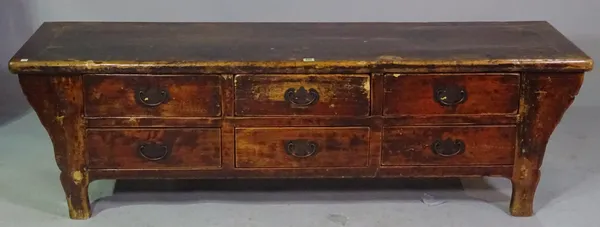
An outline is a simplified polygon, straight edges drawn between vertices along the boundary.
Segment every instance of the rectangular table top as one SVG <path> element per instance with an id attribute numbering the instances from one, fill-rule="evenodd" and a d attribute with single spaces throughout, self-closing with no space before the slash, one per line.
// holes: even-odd
<path id="1" fill-rule="evenodd" d="M 175 73 L 182 72 L 247 72 L 259 68 L 264 71 L 289 72 L 301 69 L 317 72 L 329 68 L 357 72 L 394 70 L 399 71 L 457 71 L 471 66 L 471 71 L 589 71 L 593 64 L 590 58 L 549 23 L 541 21 L 523 21 L 519 22 L 456 22 L 402 23 L 257 23 L 143 22 L 45 22 L 11 59 L 10 68 L 14 73 L 50 73 L 59 72 L 82 73 L 106 72 L 125 73 L 158 71 Z"/>

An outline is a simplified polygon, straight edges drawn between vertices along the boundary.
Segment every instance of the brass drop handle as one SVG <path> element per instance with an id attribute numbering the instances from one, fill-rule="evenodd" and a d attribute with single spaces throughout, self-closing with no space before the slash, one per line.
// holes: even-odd
<path id="1" fill-rule="evenodd" d="M 465 151 L 465 145 L 463 141 L 458 139 L 454 140 L 448 138 L 444 140 L 436 140 L 432 143 L 431 147 L 434 153 L 440 156 L 447 157 L 449 157 L 457 155 Z"/>
<path id="2" fill-rule="evenodd" d="M 136 101 L 140 104 L 149 107 L 155 107 L 167 102 L 169 95 L 168 91 L 164 89 L 154 88 L 150 88 L 148 89 L 136 89 L 135 93 L 136 97 Z"/>
<path id="3" fill-rule="evenodd" d="M 435 89 L 434 90 L 434 100 L 443 106 L 452 106 L 457 105 L 464 102 L 466 100 L 467 96 L 467 92 L 464 88 L 455 85 L 451 85 L 443 87 Z"/>
<path id="4" fill-rule="evenodd" d="M 170 154 L 170 150 L 168 146 L 160 144 L 158 144 L 154 142 L 144 142 L 139 145 L 138 150 L 139 154 L 144 158 L 151 161 L 156 161 L 164 159 Z"/>
<path id="5" fill-rule="evenodd" d="M 306 158 L 314 155 L 317 153 L 318 147 L 317 143 L 307 140 L 291 140 L 289 141 L 285 141 L 284 146 L 285 144 L 285 150 L 287 154 L 298 158 Z"/>
<path id="6" fill-rule="evenodd" d="M 284 99 L 288 102 L 294 106 L 300 107 L 304 107 L 316 104 L 318 102 L 319 98 L 319 94 L 317 90 L 313 88 L 311 88 L 307 90 L 302 86 L 298 89 L 290 88 L 285 91 L 284 95 Z"/>

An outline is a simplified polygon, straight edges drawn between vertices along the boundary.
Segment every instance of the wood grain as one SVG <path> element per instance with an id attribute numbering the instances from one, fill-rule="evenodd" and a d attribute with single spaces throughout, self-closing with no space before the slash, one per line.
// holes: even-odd
<path id="1" fill-rule="evenodd" d="M 177 75 L 173 76 L 161 75 L 89 75 L 84 77 L 85 88 L 85 112 L 87 117 L 136 117 L 140 116 L 169 117 L 177 116 L 184 117 L 221 116 L 221 96 L 219 75 L 204 75 L 200 76 L 196 75 Z M 150 107 L 140 103 L 135 93 L 140 90 L 150 92 L 160 90 L 166 91 L 168 95 L 165 102 L 155 107 Z"/>
<path id="2" fill-rule="evenodd" d="M 86 145 L 89 156 L 89 168 L 124 169 L 140 169 L 138 168 L 169 170 L 170 169 L 195 169 L 218 168 L 221 164 L 221 141 L 219 129 L 109 129 L 88 129 L 86 133 Z M 140 155 L 139 146 L 151 142 L 166 146 L 170 151 L 166 158 L 161 160 L 153 161 L 146 159 Z"/>
<path id="3" fill-rule="evenodd" d="M 517 114 L 519 106 L 519 78 L 518 74 L 429 74 L 425 75 L 421 74 L 386 74 L 384 78 L 384 115 L 441 115 L 464 114 Z M 462 88 L 466 91 L 466 97 L 465 101 L 456 105 L 448 106 L 444 106 L 435 100 L 434 94 L 437 89 L 443 89 L 450 86 L 456 86 Z"/>
<path id="4" fill-rule="evenodd" d="M 382 165 L 455 165 L 459 166 L 464 165 L 511 165 L 514 160 L 514 155 L 516 148 L 516 140 L 517 128 L 514 126 L 488 126 L 448 127 L 437 126 L 435 127 L 388 127 L 383 129 L 382 156 Z M 432 144 L 437 140 L 445 140 L 447 139 L 463 141 L 465 147 L 464 152 L 458 154 L 450 157 L 441 156 L 434 153 L 432 149 Z"/>
<path id="5" fill-rule="evenodd" d="M 593 60 L 547 22 L 359 23 L 227 23 L 47 22 L 42 25 L 9 62 L 9 69 L 18 75 L 22 89 L 51 139 L 71 219 L 86 219 L 92 215 L 87 189 L 90 181 L 98 179 L 181 178 L 233 178 L 466 177 L 495 176 L 510 178 L 513 185 L 510 213 L 515 216 L 532 216 L 534 198 L 546 145 L 557 124 L 576 96 L 583 81 L 583 73 L 592 69 Z M 285 90 L 302 88 L 320 93 L 318 101 L 308 106 L 292 105 L 284 98 Z M 449 87 L 463 88 L 467 94 L 464 102 L 443 107 L 434 97 L 435 90 Z M 462 141 L 464 152 L 444 158 L 432 150 L 432 143 L 437 140 Z M 164 159 L 151 160 L 142 156 L 147 146 L 170 151 Z M 143 105 L 149 100 L 137 97 L 140 91 L 156 95 L 169 94 L 156 106 Z M 299 146 L 301 151 L 314 147 L 315 154 L 294 153 Z M 297 142 L 290 149 L 289 141 Z"/>
<path id="6" fill-rule="evenodd" d="M 73 219 L 88 219 L 91 215 L 90 203 L 88 193 L 88 186 L 90 181 L 86 167 L 87 157 L 84 147 L 84 133 L 85 127 L 83 117 L 83 109 L 82 80 L 81 76 L 69 75 L 54 75 L 50 76 L 32 75 L 19 75 L 19 80 L 23 91 L 28 101 L 35 111 L 41 123 L 48 133 L 53 145 L 55 157 L 60 172 L 60 181 L 64 190 L 69 210 L 69 216 Z"/>
<path id="7" fill-rule="evenodd" d="M 369 145 L 369 128 L 365 127 L 354 127 L 340 128 L 330 127 L 326 128 L 312 127 L 298 127 L 296 128 L 236 128 L 235 132 L 236 136 L 235 140 L 236 144 L 235 156 L 236 160 L 236 167 L 240 168 L 259 167 L 269 168 L 280 167 L 297 168 L 312 167 L 365 167 L 368 165 Z M 318 145 L 317 152 L 313 156 L 302 158 L 295 157 L 286 153 L 286 141 L 302 139 L 311 141 Z"/>
<path id="8" fill-rule="evenodd" d="M 562 118 L 563 115 L 575 99 L 583 82 L 583 73 L 572 74 L 558 73 L 547 73 L 545 74 L 525 74 L 523 89 L 523 98 L 527 108 L 523 110 L 523 123 L 521 124 L 520 149 L 515 158 L 515 164 L 512 178 L 513 190 L 510 207 L 511 214 L 515 216 L 529 216 L 533 215 L 533 204 L 535 193 L 540 177 L 540 170 L 548 141 L 554 130 Z"/>
<path id="9" fill-rule="evenodd" d="M 380 168 L 335 168 L 331 167 L 327 168 L 239 168 L 231 170 L 180 170 L 160 171 L 152 169 L 130 169 L 126 170 L 116 169 L 90 169 L 90 177 L 95 180 L 100 179 L 154 179 L 158 177 L 165 179 L 195 179 L 199 178 L 214 179 L 259 178 L 365 178 L 381 177 L 392 178 L 415 177 L 429 177 L 433 178 L 454 177 L 478 177 L 485 176 L 504 177 L 508 178 L 512 175 L 513 165 L 494 165 L 486 166 L 476 165 L 474 166 L 400 166 Z"/>
<path id="10" fill-rule="evenodd" d="M 501 72 L 570 70 L 575 71 L 589 70 L 592 66 L 592 60 L 549 23 L 541 21 L 521 21 L 517 22 L 485 22 L 359 23 L 195 23 L 99 22 L 46 22 L 11 60 L 10 69 L 16 73 L 32 72 L 109 73 L 292 73 L 296 72 L 327 73 L 334 71 L 349 73 L 368 72 L 433 72 L 496 71 Z"/>
<path id="11" fill-rule="evenodd" d="M 362 116 L 369 115 L 370 103 L 370 79 L 369 75 L 353 75 L 348 74 L 344 75 L 237 75 L 235 78 L 235 116 L 262 116 L 309 115 Z M 306 106 L 299 106 L 285 100 L 286 91 L 291 88 L 297 91 L 302 87 L 306 90 L 313 89 L 317 92 L 319 97 L 312 105 Z"/>

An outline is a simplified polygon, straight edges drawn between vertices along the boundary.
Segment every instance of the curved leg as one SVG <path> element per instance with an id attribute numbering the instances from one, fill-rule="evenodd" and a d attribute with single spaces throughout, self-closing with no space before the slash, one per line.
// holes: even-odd
<path id="1" fill-rule="evenodd" d="M 540 177 L 540 173 L 539 169 L 534 171 L 529 171 L 525 174 L 524 179 L 512 179 L 512 195 L 510 205 L 510 211 L 511 215 L 516 216 L 525 217 L 533 215 L 533 205 L 535 193 Z"/>
<path id="2" fill-rule="evenodd" d="M 67 172 L 62 172 L 60 176 L 62 185 L 65 192 L 66 197 L 69 209 L 69 214 L 71 219 L 87 219 L 91 216 L 91 212 L 88 191 L 89 182 L 87 178 L 87 173 L 76 171 L 71 174 L 65 173 Z"/>
<path id="3" fill-rule="evenodd" d="M 86 170 L 87 156 L 84 146 L 85 128 L 85 122 L 83 118 L 83 104 L 82 83 L 80 75 L 19 75 L 22 90 L 48 133 L 53 145 L 56 162 L 61 172 L 60 179 L 65 193 L 69 208 L 69 214 L 72 219 L 86 219 L 90 217 L 90 207 L 88 193 L 89 178 Z"/>
<path id="4" fill-rule="evenodd" d="M 529 216 L 533 215 L 533 204 L 535 192 L 540 178 L 540 170 L 548 141 L 555 128 L 560 121 L 564 113 L 573 101 L 579 90 L 583 81 L 583 73 L 527 73 L 522 76 L 521 85 L 521 90 L 522 104 L 519 114 L 522 118 L 519 134 L 520 142 L 520 149 L 516 152 L 513 173 L 511 180 L 513 187 L 510 209 L 511 214 L 515 216 Z"/>

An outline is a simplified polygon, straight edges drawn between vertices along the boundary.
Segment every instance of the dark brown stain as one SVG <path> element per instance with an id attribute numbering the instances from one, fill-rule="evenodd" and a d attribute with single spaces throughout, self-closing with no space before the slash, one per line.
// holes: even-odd
<path id="1" fill-rule="evenodd" d="M 87 117 L 137 117 L 141 116 L 166 117 L 188 117 L 221 116 L 221 110 L 220 77 L 216 75 L 204 75 L 200 76 L 194 75 L 176 75 L 172 76 L 164 75 L 85 75 L 84 80 L 85 88 L 85 112 Z M 147 106 L 140 102 L 141 97 L 136 96 L 136 92 L 150 90 L 154 91 L 163 90 L 168 94 L 167 100 L 157 106 Z"/>
<path id="2" fill-rule="evenodd" d="M 48 133 L 52 142 L 56 161 L 60 171 L 60 181 L 65 193 L 69 209 L 69 216 L 73 219 L 88 219 L 91 215 L 91 211 L 88 193 L 89 178 L 87 168 L 87 154 L 84 147 L 84 132 L 85 124 L 83 118 L 83 89 L 81 76 L 71 75 L 19 75 L 21 87 L 28 101 L 35 111 L 45 129 Z"/>
<path id="3" fill-rule="evenodd" d="M 235 77 L 235 116 L 249 116 L 320 115 L 351 116 L 365 116 L 369 114 L 370 104 L 370 78 L 368 74 L 365 75 L 239 75 Z M 297 90 L 304 88 L 305 90 L 314 89 L 317 93 L 319 97 L 311 105 L 305 106 L 300 106 L 288 101 L 284 98 L 286 91 L 291 88 Z"/>
<path id="4" fill-rule="evenodd" d="M 533 215 L 533 200 L 548 139 L 578 92 L 583 80 L 583 72 L 592 69 L 592 60 L 546 22 L 376 23 L 145 23 L 51 22 L 43 24 L 9 62 L 10 71 L 17 73 L 24 93 L 50 137 L 72 219 L 85 219 L 91 216 L 87 189 L 90 181 L 97 179 L 146 178 L 296 178 L 401 177 L 463 177 L 496 176 L 511 178 L 513 185 L 510 212 L 517 217 Z M 466 89 L 468 96 L 466 102 L 445 108 L 433 100 L 434 89 L 446 86 L 458 86 Z M 306 107 L 290 106 L 283 98 L 284 89 L 314 88 L 320 93 L 319 102 Z M 172 145 L 172 154 L 163 160 L 147 161 L 136 152 L 141 140 Z M 438 157 L 430 148 L 434 139 L 460 139 L 467 145 L 464 152 L 452 157 Z M 292 157 L 285 152 L 285 140 L 310 140 L 320 145 L 316 155 L 305 158 Z M 170 94 L 163 104 L 146 108 L 135 98 L 135 89 L 164 90 Z"/>
<path id="5" fill-rule="evenodd" d="M 492 127 L 480 126 L 452 127 L 398 127 L 384 128 L 381 156 L 382 154 L 382 165 L 468 165 L 511 165 L 514 161 L 514 153 L 516 149 L 516 144 L 517 128 L 513 126 Z M 432 149 L 432 144 L 437 140 L 447 140 L 445 139 L 460 140 L 465 144 L 464 152 L 458 154 L 450 157 L 441 156 L 434 153 Z M 503 138 L 503 134 L 511 135 L 511 138 Z"/>
<path id="6" fill-rule="evenodd" d="M 219 129 L 137 129 L 133 130 L 129 129 L 89 129 L 86 133 L 86 145 L 89 156 L 89 168 L 120 169 L 158 169 L 162 170 L 187 168 L 189 169 L 217 168 L 221 165 L 220 134 Z M 167 146 L 170 152 L 164 159 L 155 161 L 148 160 L 141 156 L 139 152 L 139 145 L 151 142 L 156 143 L 160 145 Z"/>
<path id="7" fill-rule="evenodd" d="M 578 71 L 591 69 L 592 63 L 591 59 L 551 25 L 542 21 L 526 22 L 394 23 L 184 23 L 84 22 L 45 22 L 11 60 L 10 69 L 15 73 L 125 73 L 333 73 L 407 72 L 540 71 L 569 70 Z M 20 59 L 29 59 L 25 63 Z"/>
<path id="8" fill-rule="evenodd" d="M 573 74 L 561 73 L 526 73 L 523 78 L 522 97 L 525 106 L 521 111 L 523 122 L 520 126 L 519 150 L 516 155 L 514 169 L 512 177 L 513 189 L 510 207 L 511 214 L 515 216 L 529 216 L 533 215 L 533 202 L 536 190 L 540 177 L 540 170 L 548 141 L 552 133 L 564 114 L 576 97 L 583 82 L 583 73 L 577 73 Z"/>
<path id="9" fill-rule="evenodd" d="M 369 151 L 368 143 L 369 139 L 369 128 L 326 128 L 298 127 L 296 128 L 236 128 L 236 143 L 235 153 L 236 161 L 236 167 L 243 168 L 273 168 L 282 167 L 291 168 L 314 167 L 367 167 Z M 292 156 L 286 153 L 285 141 L 303 139 L 311 141 L 318 145 L 318 149 L 315 155 L 304 158 L 300 158 Z M 352 137 L 357 137 L 364 142 L 357 146 L 351 146 Z M 260 144 L 268 144 L 267 146 Z"/>
<path id="10" fill-rule="evenodd" d="M 423 115 L 456 114 L 516 114 L 519 106 L 519 74 L 431 74 L 427 75 L 411 74 L 387 74 L 384 79 L 384 115 Z M 434 94 L 437 89 L 442 89 L 453 86 L 463 88 L 466 93 L 466 97 L 464 102 L 449 106 L 445 106 L 436 101 Z M 493 92 L 494 89 L 501 92 Z"/>

